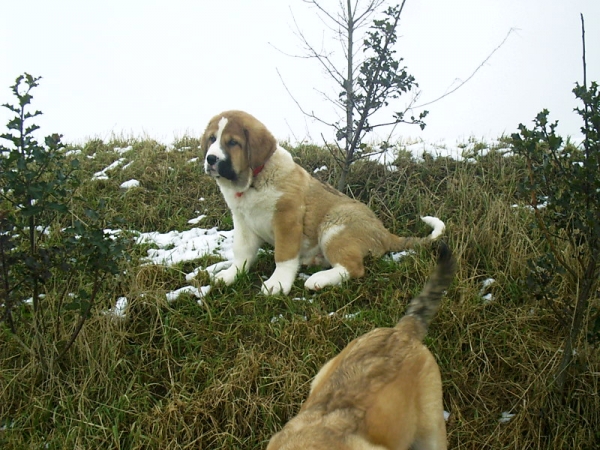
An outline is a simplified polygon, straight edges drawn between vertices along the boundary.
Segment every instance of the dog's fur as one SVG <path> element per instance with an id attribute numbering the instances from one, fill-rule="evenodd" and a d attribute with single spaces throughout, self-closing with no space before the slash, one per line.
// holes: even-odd
<path id="1" fill-rule="evenodd" d="M 270 440 L 267 450 L 404 450 L 409 448 L 424 450 L 447 449 L 442 399 L 442 383 L 439 369 L 433 356 L 422 342 L 430 322 L 438 309 L 444 291 L 452 281 L 455 271 L 455 261 L 446 245 L 441 243 L 437 266 L 420 295 L 412 300 L 405 315 L 394 328 L 382 328 L 376 329 L 354 340 L 338 355 L 325 364 L 313 380 L 308 398 L 302 406 L 298 415 L 291 420 Z"/>
<path id="2" fill-rule="evenodd" d="M 262 290 L 265 294 L 289 293 L 301 264 L 319 264 L 332 268 L 315 273 L 306 280 L 305 287 L 313 290 L 336 284 L 349 277 L 361 277 L 364 273 L 363 258 L 369 254 L 378 257 L 390 251 L 400 251 L 435 240 L 444 230 L 443 222 L 433 217 L 421 218 L 435 229 L 425 238 L 399 237 L 390 233 L 367 206 L 342 194 L 326 184 L 319 182 L 293 161 L 291 154 L 278 145 L 276 140 L 263 124 L 249 114 L 241 111 L 226 111 L 211 119 L 202 138 L 202 148 L 205 155 L 205 169 L 216 181 L 232 213 L 234 226 L 233 263 L 229 268 L 216 274 L 215 279 L 231 285 L 239 273 L 248 270 L 255 260 L 260 246 L 266 241 L 274 246 L 276 269 L 270 278 L 264 282 Z"/>

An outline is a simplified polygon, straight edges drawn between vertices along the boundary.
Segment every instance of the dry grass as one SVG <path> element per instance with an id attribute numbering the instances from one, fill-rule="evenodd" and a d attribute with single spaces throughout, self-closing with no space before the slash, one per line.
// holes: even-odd
<path id="1" fill-rule="evenodd" d="M 64 361 L 49 373 L 43 373 L 2 327 L 0 349 L 0 447 L 8 449 L 37 448 L 194 449 L 263 449 L 268 438 L 296 413 L 318 368 L 352 339 L 376 326 L 391 326 L 402 316 L 406 303 L 420 289 L 435 261 L 430 250 L 424 249 L 396 264 L 385 260 L 369 260 L 367 277 L 314 294 L 306 293 L 298 281 L 289 296 L 269 298 L 259 295 L 260 276 L 273 270 L 272 256 L 261 257 L 255 270 L 232 287 L 214 289 L 202 307 L 186 296 L 170 304 L 165 301 L 165 292 L 182 286 L 184 267 L 169 269 L 139 264 L 143 249 L 132 248 L 132 258 L 123 277 L 108 286 L 98 307 Z M 475 163 L 429 158 L 419 164 L 404 157 L 396 173 L 371 163 L 358 164 L 350 180 L 351 193 L 369 204 L 397 234 L 428 233 L 417 216 L 434 213 L 448 222 L 447 240 L 459 259 L 459 271 L 426 341 L 439 362 L 443 376 L 450 448 L 473 449 L 599 448 L 600 442 L 600 360 L 598 347 L 581 340 L 563 397 L 553 390 L 552 383 L 566 332 L 552 311 L 528 295 L 526 260 L 540 251 L 542 244 L 531 227 L 531 214 L 511 205 L 520 202 L 515 190 L 520 168 L 516 161 L 492 153 Z M 154 142 L 90 142 L 83 152 L 97 157 L 85 161 L 85 170 L 92 174 L 118 158 L 111 148 L 133 145 L 133 151 L 122 156 L 132 165 L 109 174 L 110 180 L 86 184 L 83 195 L 106 198 L 109 209 L 126 217 L 128 227 L 141 231 L 186 229 L 188 219 L 207 213 L 204 225 L 225 228 L 232 224 L 215 186 L 190 159 L 199 156 L 195 140 L 187 139 L 170 152 Z M 126 320 L 119 320 L 101 313 L 121 294 L 131 299 Z M 315 149 L 297 148 L 294 152 L 312 168 L 321 167 L 324 156 Z M 480 296 L 481 282 L 490 277 L 497 281 L 489 289 L 494 299 L 486 304 Z M 132 177 L 141 181 L 142 188 L 123 192 L 118 185 Z M 514 414 L 510 422 L 499 422 L 504 412 Z M 206 274 L 200 274 L 197 284 L 207 284 Z M 26 320 L 21 331 L 26 341 Z"/>

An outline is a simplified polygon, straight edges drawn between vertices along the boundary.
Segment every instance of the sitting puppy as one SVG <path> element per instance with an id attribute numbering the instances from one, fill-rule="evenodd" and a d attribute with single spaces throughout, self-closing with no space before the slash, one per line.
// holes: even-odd
<path id="1" fill-rule="evenodd" d="M 422 343 L 429 324 L 438 309 L 444 291 L 452 281 L 455 271 L 455 262 L 448 247 L 441 243 L 437 267 L 425 286 L 421 294 L 412 300 L 405 315 L 394 328 L 382 328 L 376 329 L 354 340 L 338 355 L 324 365 L 313 380 L 308 398 L 302 406 L 297 416 L 288 422 L 281 431 L 274 435 L 267 446 L 267 450 L 401 450 L 411 449 L 430 450 L 447 448 L 440 371 L 432 354 Z"/>
<path id="2" fill-rule="evenodd" d="M 247 271 L 255 260 L 260 246 L 266 241 L 274 246 L 276 268 L 271 277 L 263 283 L 262 291 L 266 294 L 289 293 L 301 264 L 321 264 L 332 268 L 315 273 L 306 280 L 305 287 L 314 290 L 339 283 L 346 278 L 364 276 L 363 258 L 370 253 L 377 257 L 391 251 L 400 251 L 435 240 L 445 229 L 443 222 L 433 217 L 421 218 L 434 229 L 427 238 L 405 238 L 392 235 L 367 206 L 346 196 L 314 178 L 294 162 L 290 153 L 278 145 L 275 139 L 262 123 L 249 114 L 241 111 L 226 111 L 211 119 L 203 135 L 201 144 L 205 157 L 205 171 L 215 179 L 232 213 L 234 226 L 233 263 L 229 268 L 216 274 L 215 279 L 231 285 L 239 273 Z"/>

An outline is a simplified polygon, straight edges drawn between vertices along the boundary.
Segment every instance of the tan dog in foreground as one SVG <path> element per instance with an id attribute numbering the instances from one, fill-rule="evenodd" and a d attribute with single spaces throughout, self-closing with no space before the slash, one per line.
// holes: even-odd
<path id="1" fill-rule="evenodd" d="M 440 242 L 440 251 L 436 268 L 420 294 L 410 302 L 406 314 L 394 328 L 378 328 L 354 340 L 338 355 L 325 364 L 313 380 L 309 397 L 302 406 L 298 415 L 291 420 L 270 440 L 267 450 L 399 450 L 412 449 L 427 450 L 447 448 L 445 424 L 443 415 L 442 386 L 439 368 L 432 354 L 422 342 L 429 324 L 437 311 L 444 291 L 452 281 L 455 271 L 455 261 L 448 247 Z"/>

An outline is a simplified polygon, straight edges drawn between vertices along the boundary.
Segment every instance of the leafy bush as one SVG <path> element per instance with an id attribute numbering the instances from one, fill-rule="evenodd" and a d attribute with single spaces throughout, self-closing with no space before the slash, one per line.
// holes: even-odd
<path id="1" fill-rule="evenodd" d="M 563 139 L 556 134 L 557 122 L 548 122 L 549 111 L 545 110 L 538 114 L 531 130 L 520 123 L 520 134 L 513 134 L 512 138 L 515 152 L 525 158 L 527 165 L 527 175 L 520 187 L 535 214 L 536 224 L 542 233 L 547 247 L 540 257 L 530 261 L 529 285 L 539 298 L 545 299 L 557 314 L 559 320 L 568 331 L 562 361 L 558 369 L 557 386 L 562 390 L 569 365 L 588 311 L 591 299 L 597 295 L 598 278 L 600 270 L 600 96 L 597 85 L 594 81 L 589 88 L 577 84 L 573 91 L 584 107 L 575 109 L 585 122 L 582 130 L 584 137 L 582 150 L 570 144 L 563 145 Z M 596 313 L 594 330 L 598 331 L 600 316 Z M 560 280 L 567 280 L 567 292 L 561 287 Z M 589 336 L 595 338 L 593 331 Z"/>
<path id="2" fill-rule="evenodd" d="M 11 88 L 18 101 L 16 105 L 3 104 L 16 115 L 7 124 L 8 131 L 0 135 L 9 144 L 0 146 L 0 308 L 4 334 L 20 343 L 36 360 L 43 369 L 48 370 L 53 363 L 59 361 L 74 342 L 91 310 L 105 276 L 119 274 L 119 261 L 124 255 L 125 241 L 117 236 L 111 235 L 103 218 L 101 199 L 94 205 L 76 195 L 81 182 L 78 172 L 79 160 L 66 158 L 60 134 L 53 134 L 45 138 L 43 146 L 35 139 L 36 125 L 29 125 L 30 119 L 40 115 L 41 111 L 29 112 L 28 108 L 32 99 L 31 90 L 38 86 L 39 78 L 24 73 Z M 80 217 L 72 212 L 77 205 L 83 213 Z"/>

